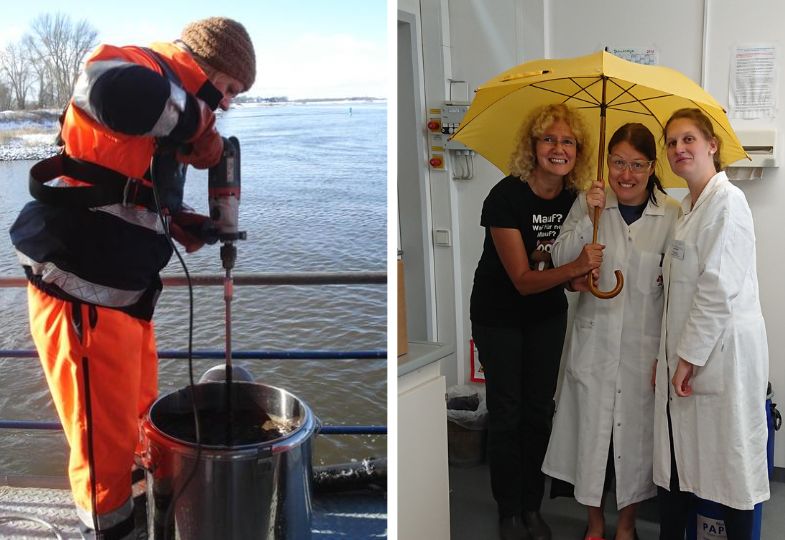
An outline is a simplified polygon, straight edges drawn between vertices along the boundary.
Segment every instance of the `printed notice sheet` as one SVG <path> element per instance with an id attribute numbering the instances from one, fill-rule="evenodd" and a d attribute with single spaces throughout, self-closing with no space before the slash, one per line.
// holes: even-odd
<path id="1" fill-rule="evenodd" d="M 736 46 L 731 61 L 729 88 L 729 117 L 746 119 L 765 118 L 772 118 L 776 115 L 777 79 L 777 49 L 775 45 L 761 44 L 753 45 Z"/>
<path id="2" fill-rule="evenodd" d="M 655 48 L 627 47 L 629 48 L 613 47 L 607 47 L 606 51 L 611 53 L 623 59 L 636 63 L 646 65 L 658 65 L 658 53 Z"/>

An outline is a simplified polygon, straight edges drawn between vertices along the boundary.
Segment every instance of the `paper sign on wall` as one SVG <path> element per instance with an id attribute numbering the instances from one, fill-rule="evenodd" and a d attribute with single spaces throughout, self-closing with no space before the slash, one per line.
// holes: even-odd
<path id="1" fill-rule="evenodd" d="M 731 61 L 729 88 L 729 117 L 746 119 L 765 118 L 772 118 L 776 115 L 777 77 L 777 46 L 768 44 L 736 45 Z"/>
<path id="2" fill-rule="evenodd" d="M 658 65 L 658 53 L 656 49 L 652 48 L 638 47 L 619 48 L 607 47 L 606 51 L 625 60 L 644 65 Z"/>

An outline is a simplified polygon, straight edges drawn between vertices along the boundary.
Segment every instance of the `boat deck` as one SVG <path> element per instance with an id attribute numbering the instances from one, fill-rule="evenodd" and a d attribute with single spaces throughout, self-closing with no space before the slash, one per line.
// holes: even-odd
<path id="1" fill-rule="evenodd" d="M 18 487 L 2 485 L 0 489 L 0 538 L 17 540 L 30 539 L 57 538 L 56 532 L 44 524 L 18 518 L 18 516 L 30 517 L 45 521 L 55 527 L 63 539 L 79 539 L 78 520 L 73 505 L 70 492 L 66 489 L 33 487 Z M 350 538 L 355 539 L 387 537 L 387 508 L 386 491 L 364 490 L 340 493 L 315 494 L 313 498 L 312 539 Z M 18 519 L 6 519 L 16 515 Z"/>

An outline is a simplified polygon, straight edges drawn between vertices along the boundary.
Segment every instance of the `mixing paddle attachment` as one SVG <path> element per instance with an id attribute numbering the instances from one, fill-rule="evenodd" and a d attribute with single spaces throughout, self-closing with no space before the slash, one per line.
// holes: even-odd
<path id="1" fill-rule="evenodd" d="M 218 238 L 222 243 L 220 254 L 224 271 L 225 335 L 225 373 L 227 388 L 227 446 L 231 446 L 232 406 L 231 396 L 232 380 L 232 329 L 231 304 L 233 297 L 233 282 L 232 273 L 237 257 L 236 241 L 246 239 L 246 232 L 238 230 L 240 191 L 240 147 L 237 137 L 223 138 L 224 146 L 220 162 L 208 170 L 208 201 L 211 218 L 214 222 L 218 232 Z"/>

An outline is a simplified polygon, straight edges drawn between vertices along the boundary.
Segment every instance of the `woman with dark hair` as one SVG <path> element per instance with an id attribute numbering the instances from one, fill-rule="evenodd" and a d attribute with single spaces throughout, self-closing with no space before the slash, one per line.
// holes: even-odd
<path id="1" fill-rule="evenodd" d="M 656 376 L 654 455 L 654 481 L 659 487 L 661 540 L 683 537 L 695 496 L 720 504 L 728 540 L 751 540 L 755 505 L 769 498 L 765 401 L 769 367 L 766 331 L 761 309 L 756 269 L 755 233 L 751 212 L 743 192 L 731 183 L 721 169 L 720 144 L 710 120 L 698 109 L 683 109 L 674 113 L 664 127 L 667 158 L 674 173 L 686 180 L 690 192 L 682 202 L 683 216 L 677 223 L 663 264 L 666 304 Z"/>
<path id="2" fill-rule="evenodd" d="M 651 387 L 653 365 L 658 351 L 663 302 L 661 266 L 665 250 L 680 211 L 678 203 L 665 193 L 655 173 L 656 147 L 654 136 L 644 125 L 625 124 L 615 132 L 608 145 L 609 190 L 598 180 L 584 195 L 577 198 L 562 228 L 552 252 L 554 263 L 560 265 L 572 259 L 593 236 L 594 207 L 601 208 L 598 242 L 606 246 L 603 266 L 597 275 L 600 289 L 609 290 L 615 283 L 613 271 L 621 268 L 626 278 L 621 294 L 611 299 L 598 299 L 589 292 L 585 277 L 572 282 L 574 289 L 580 290 L 570 339 L 565 348 L 566 366 L 551 437 L 543 468 L 545 473 L 556 479 L 573 485 L 575 499 L 589 508 L 585 539 L 599 539 L 604 536 L 605 526 L 603 510 L 605 495 L 614 483 L 619 516 L 615 538 L 619 540 L 636 539 L 635 519 L 638 503 L 657 494 L 652 475 L 654 393 Z"/>

